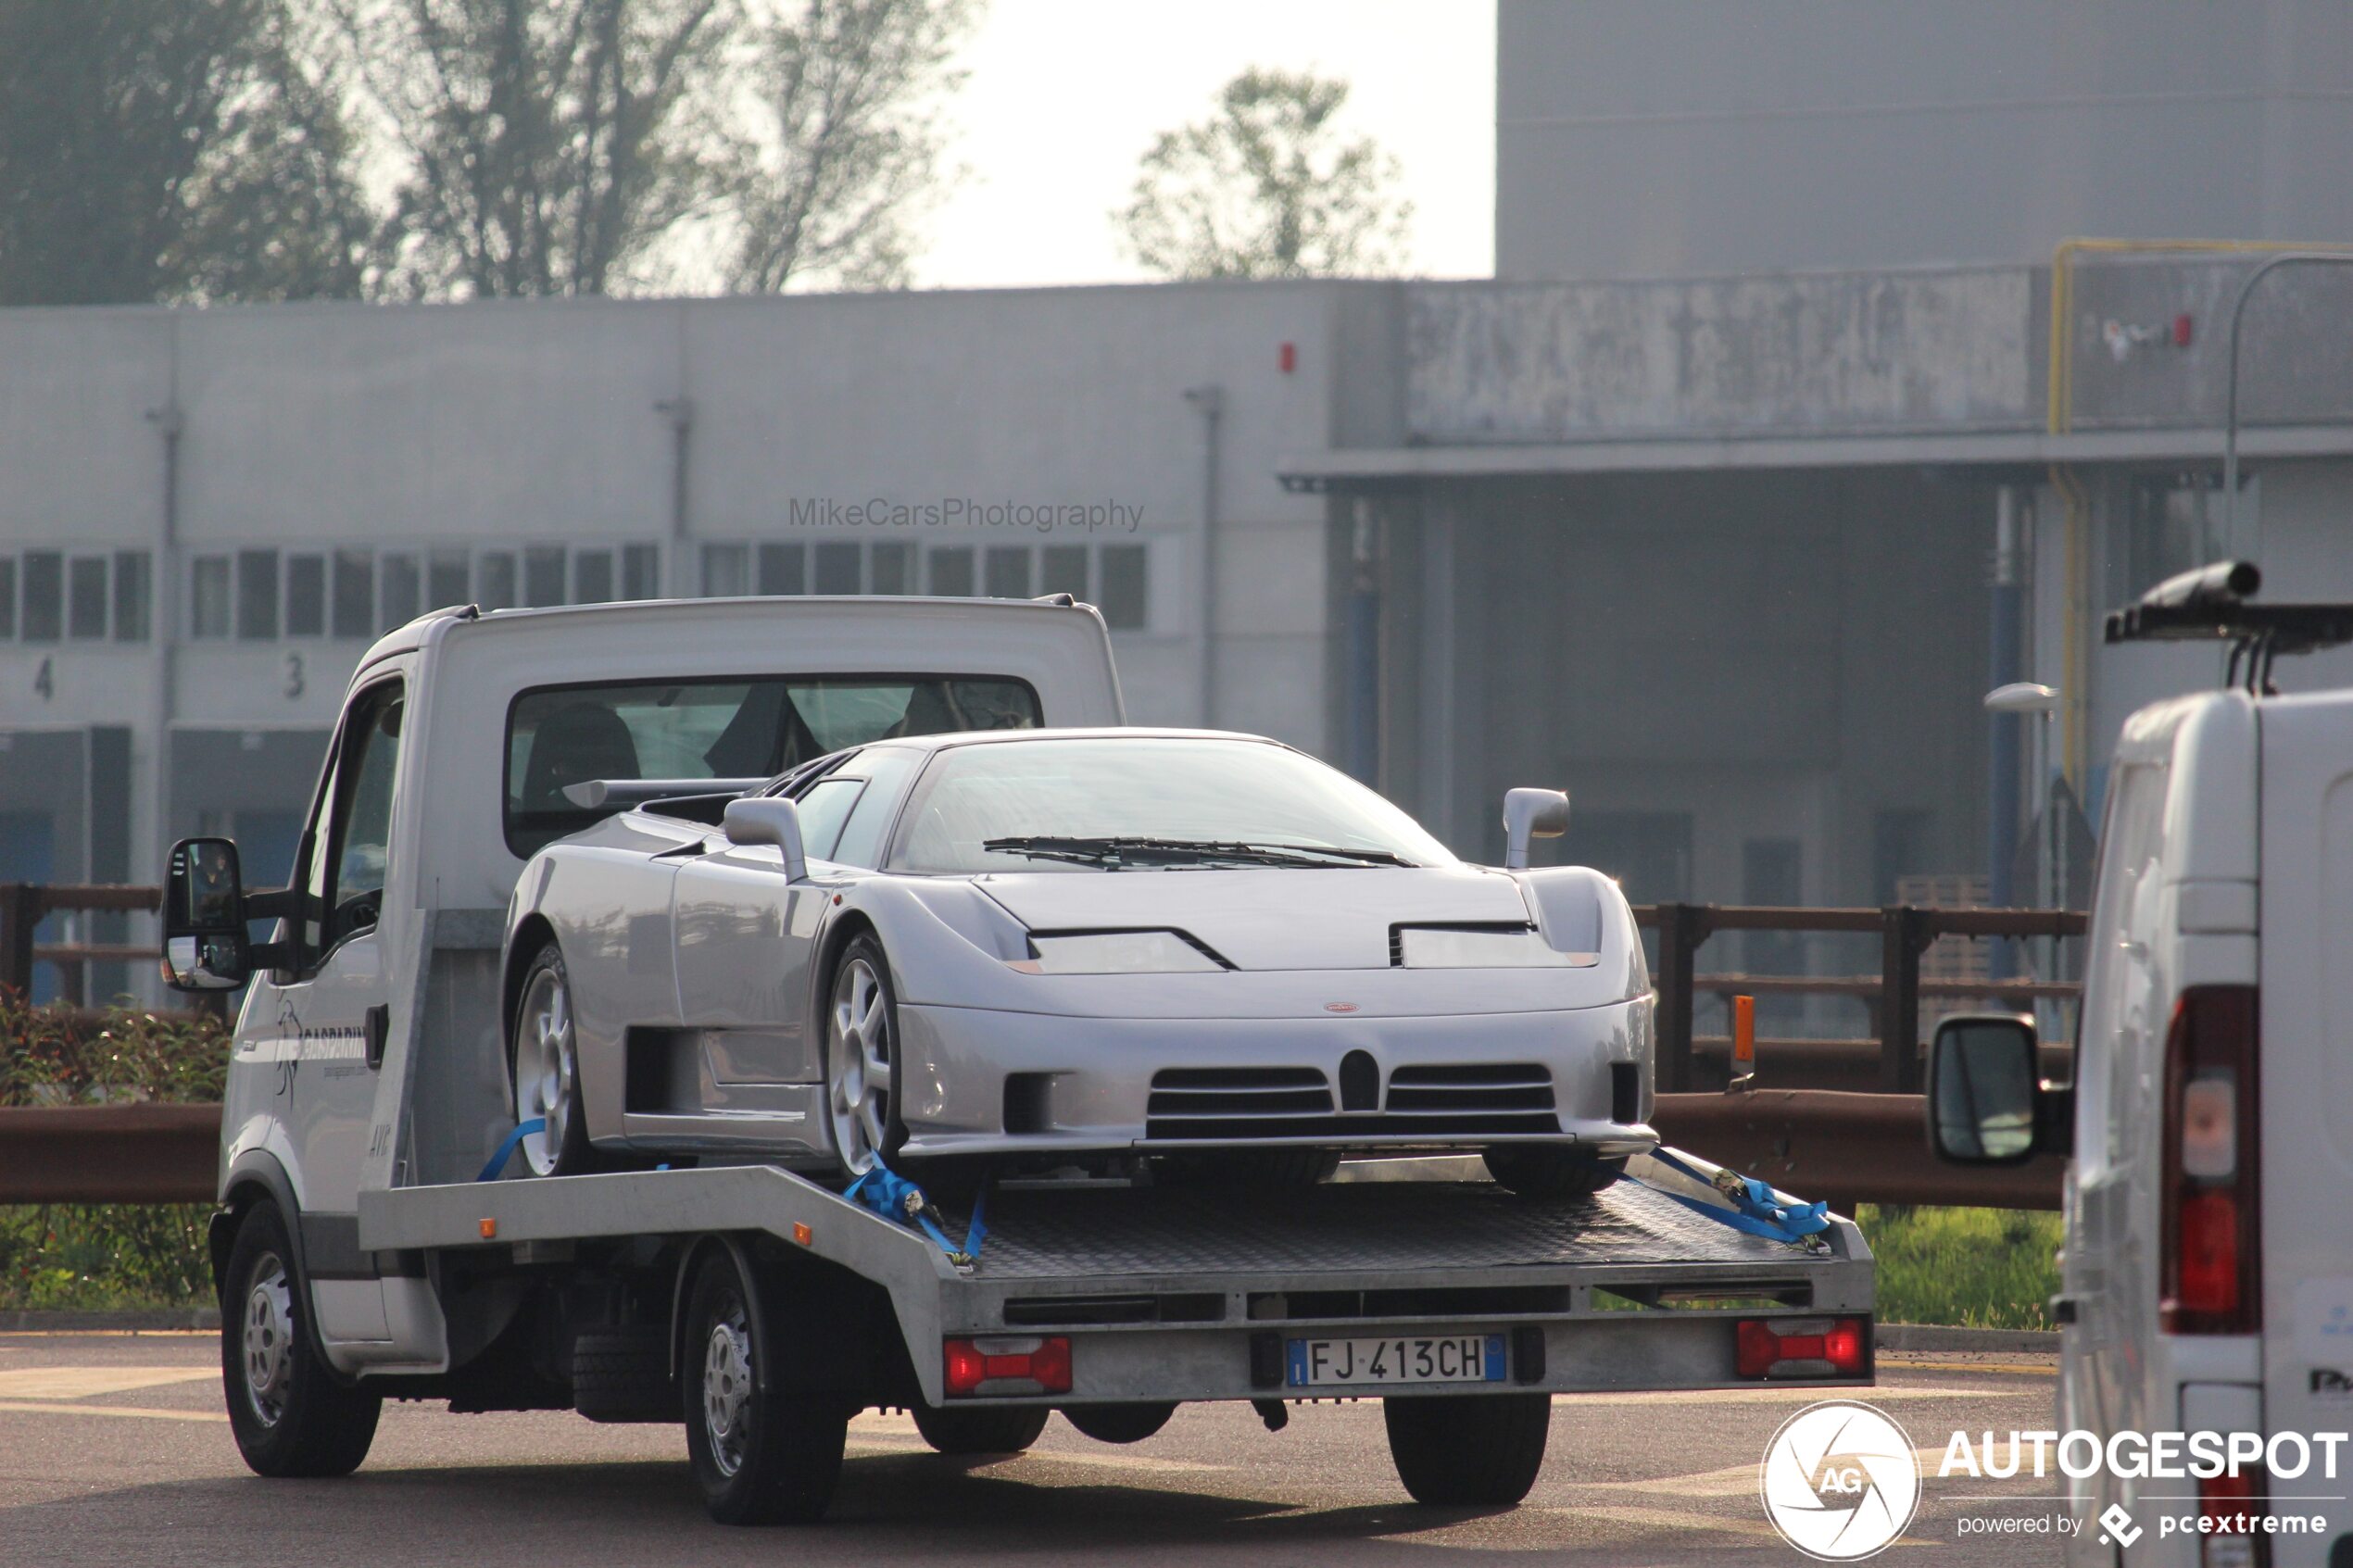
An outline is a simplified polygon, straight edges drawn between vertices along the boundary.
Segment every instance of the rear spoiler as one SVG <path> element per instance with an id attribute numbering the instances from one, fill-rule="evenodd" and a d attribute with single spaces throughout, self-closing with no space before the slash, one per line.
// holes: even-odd
<path id="1" fill-rule="evenodd" d="M 592 780 L 566 786 L 561 793 L 575 806 L 589 809 L 624 809 L 660 800 L 693 797 L 742 796 L 769 783 L 768 778 L 695 778 Z"/>

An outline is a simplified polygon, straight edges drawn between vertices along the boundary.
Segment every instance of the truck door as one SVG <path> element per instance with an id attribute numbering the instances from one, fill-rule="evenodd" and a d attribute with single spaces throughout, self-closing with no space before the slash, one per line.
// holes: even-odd
<path id="1" fill-rule="evenodd" d="M 295 1148 L 303 1250 L 322 1340 L 346 1342 L 383 1341 L 389 1337 L 380 1282 L 371 1261 L 358 1248 L 357 1191 L 369 1139 L 388 1015 L 390 986 L 378 931 L 393 850 L 392 833 L 406 708 L 404 681 L 396 675 L 361 690 L 349 704 L 305 834 L 297 874 L 306 896 L 304 917 L 295 923 L 300 967 L 258 978 L 245 1015 L 262 1041 L 275 1040 L 281 1112 Z"/>

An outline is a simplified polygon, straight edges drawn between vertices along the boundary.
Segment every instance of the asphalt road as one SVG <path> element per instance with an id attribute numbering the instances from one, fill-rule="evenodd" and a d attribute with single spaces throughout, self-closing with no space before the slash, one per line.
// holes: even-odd
<path id="1" fill-rule="evenodd" d="M 1296 1406 L 1288 1431 L 1269 1435 L 1246 1406 L 1189 1407 L 1155 1438 L 1120 1449 L 1089 1442 L 1057 1419 L 1030 1455 L 988 1463 L 933 1456 L 903 1416 L 869 1414 L 854 1424 L 844 1484 L 828 1523 L 799 1531 L 728 1531 L 703 1517 L 678 1427 L 598 1427 L 564 1413 L 451 1416 L 435 1404 L 389 1406 L 368 1464 L 347 1481 L 265 1482 L 242 1468 L 221 1411 L 216 1340 L 208 1335 L 0 1336 L 0 1563 L 480 1564 L 513 1568 L 542 1564 L 954 1563 L 1017 1556 L 1033 1564 L 1420 1564 L 1489 1553 L 1610 1565 L 1793 1563 L 1804 1561 L 1772 1534 L 1757 1502 L 1756 1464 L 1775 1426 L 1816 1395 L 1795 1389 L 1564 1398 L 1556 1402 L 1548 1463 L 1528 1504 L 1504 1512 L 1424 1510 L 1407 1502 L 1390 1468 L 1377 1404 Z M 1935 1480 L 1936 1459 L 1954 1432 L 2051 1425 L 2052 1365 L 2031 1356 L 1883 1356 L 1880 1388 L 1862 1396 L 1903 1424 L 1930 1474 L 1919 1517 L 1886 1559 L 1982 1564 L 2057 1563 L 2054 1536 L 1959 1537 L 1958 1518 L 2053 1518 L 2052 1482 Z"/>

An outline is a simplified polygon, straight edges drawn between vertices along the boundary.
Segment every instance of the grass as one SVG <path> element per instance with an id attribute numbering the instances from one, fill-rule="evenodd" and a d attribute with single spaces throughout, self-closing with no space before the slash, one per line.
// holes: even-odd
<path id="1" fill-rule="evenodd" d="M 203 1236 L 209 1205 L 0 1206 L 0 1308 L 95 1310 L 208 1304 L 212 1290 Z M 221 1098 L 230 1041 L 224 1025 L 212 1019 L 125 1010 L 96 1010 L 32 1006 L 0 989 L 0 1107 L 60 1106 L 139 1100 L 203 1102 Z"/>
<path id="2" fill-rule="evenodd" d="M 2056 1255 L 2061 1237 L 2060 1217 L 2051 1212 L 1981 1209 L 1860 1205 L 1856 1218 L 1877 1259 L 1877 1318 L 1882 1322 L 2019 1329 L 2050 1329 L 2046 1302 L 2059 1289 Z"/>

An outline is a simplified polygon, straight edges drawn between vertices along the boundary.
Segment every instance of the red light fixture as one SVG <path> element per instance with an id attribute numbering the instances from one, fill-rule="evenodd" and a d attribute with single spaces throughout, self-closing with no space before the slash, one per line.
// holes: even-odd
<path id="1" fill-rule="evenodd" d="M 1072 1386 L 1072 1347 L 1067 1336 L 992 1336 L 974 1338 L 951 1338 L 944 1341 L 944 1384 L 947 1396 L 953 1398 L 1068 1393 Z"/>
<path id="2" fill-rule="evenodd" d="M 1280 344 L 1278 350 L 1278 364 L 1281 373 L 1288 374 L 1293 373 L 1296 370 L 1298 356 L 1295 343 L 1287 341 Z"/>
<path id="3" fill-rule="evenodd" d="M 1740 1319 L 1735 1325 L 1735 1372 L 1740 1377 L 1793 1379 L 1862 1375 L 1868 1364 L 1868 1323 L 1860 1318 L 1804 1318 L 1769 1320 Z"/>
<path id="4" fill-rule="evenodd" d="M 2261 1319 L 2258 1241 L 2259 1206 L 2256 1153 L 2258 992 L 2252 985 L 2208 985 L 2185 988 L 2176 1005 L 2165 1045 L 2161 1323 L 2168 1333 L 2241 1334 L 2256 1332 Z"/>
<path id="5" fill-rule="evenodd" d="M 2191 347 L 2194 338 L 2194 317 L 2187 312 L 2177 314 L 2172 322 L 2171 339 L 2174 346 L 2183 349 Z"/>

